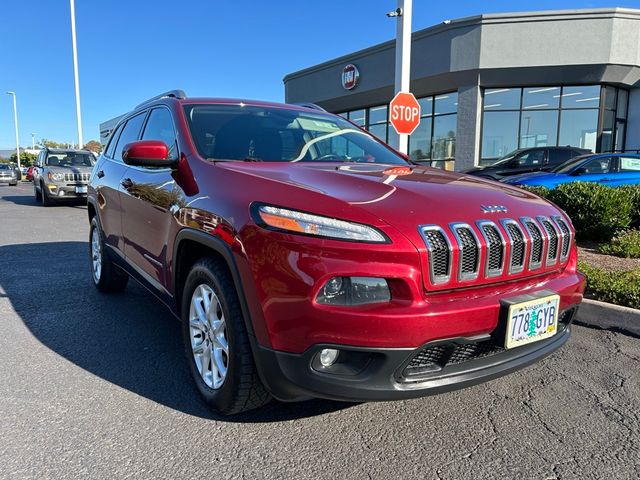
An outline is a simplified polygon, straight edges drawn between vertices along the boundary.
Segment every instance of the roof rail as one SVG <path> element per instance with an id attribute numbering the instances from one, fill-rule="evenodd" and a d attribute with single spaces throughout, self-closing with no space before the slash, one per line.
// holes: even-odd
<path id="1" fill-rule="evenodd" d="M 168 91 L 153 97 L 139 104 L 135 107 L 136 109 L 141 107 L 153 101 L 163 98 L 170 97 L 180 99 L 186 98 L 186 95 L 184 91 L 179 89 Z"/>
<path id="2" fill-rule="evenodd" d="M 328 112 L 325 109 L 316 104 L 308 102 L 295 102 L 297 103 L 293 103 L 293 105 L 304 107 L 324 112 Z"/>

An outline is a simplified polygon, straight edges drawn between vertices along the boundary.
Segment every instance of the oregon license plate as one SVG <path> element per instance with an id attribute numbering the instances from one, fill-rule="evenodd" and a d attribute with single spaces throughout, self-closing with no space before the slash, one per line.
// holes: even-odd
<path id="1" fill-rule="evenodd" d="M 76 193 L 85 194 L 87 193 L 87 187 L 85 186 L 78 186 L 80 187 L 75 187 L 75 191 Z"/>
<path id="2" fill-rule="evenodd" d="M 549 338 L 557 333 L 557 322 L 560 296 L 556 295 L 551 295 L 536 299 L 511 305 L 508 311 L 508 318 L 505 341 L 505 348 L 512 348 Z"/>

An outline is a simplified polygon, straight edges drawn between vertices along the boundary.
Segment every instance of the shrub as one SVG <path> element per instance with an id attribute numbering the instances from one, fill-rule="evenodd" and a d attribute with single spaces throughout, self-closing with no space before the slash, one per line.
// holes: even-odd
<path id="1" fill-rule="evenodd" d="M 599 248 L 600 253 L 628 258 L 640 258 L 640 230 L 627 230 L 614 237 L 609 243 L 600 245 Z"/>
<path id="2" fill-rule="evenodd" d="M 640 228 L 640 185 L 630 185 L 626 186 L 616 187 L 625 192 L 631 207 L 631 227 L 636 228 Z"/>
<path id="3" fill-rule="evenodd" d="M 571 219 L 576 230 L 578 239 L 599 241 L 608 240 L 617 233 L 629 228 L 631 221 L 631 206 L 628 191 L 617 188 L 611 188 L 595 183 L 577 182 L 560 185 L 549 192 L 547 198 L 566 212 Z"/>
<path id="4" fill-rule="evenodd" d="M 521 188 L 539 196 L 545 198 L 549 199 L 549 194 L 551 190 L 549 188 L 542 186 L 521 186 Z"/>
<path id="5" fill-rule="evenodd" d="M 587 278 L 586 283 L 586 293 L 598 300 L 638 309 L 640 306 L 640 270 L 636 270 L 628 272 L 607 272 L 601 269 L 589 265 L 583 262 L 579 262 L 579 270 L 585 274 Z"/>

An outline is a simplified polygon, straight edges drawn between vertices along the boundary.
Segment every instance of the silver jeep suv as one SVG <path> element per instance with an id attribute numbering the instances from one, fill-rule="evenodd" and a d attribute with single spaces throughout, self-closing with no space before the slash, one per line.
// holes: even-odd
<path id="1" fill-rule="evenodd" d="M 85 199 L 87 192 L 87 186 L 95 160 L 94 156 L 90 151 L 82 150 L 45 148 L 39 154 L 33 176 L 34 195 L 37 201 L 41 201 L 43 205 L 50 205 L 54 200 L 71 199 Z"/>

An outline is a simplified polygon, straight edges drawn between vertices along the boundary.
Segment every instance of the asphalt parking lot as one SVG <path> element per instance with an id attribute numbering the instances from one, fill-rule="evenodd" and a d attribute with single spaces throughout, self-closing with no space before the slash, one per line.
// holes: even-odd
<path id="1" fill-rule="evenodd" d="M 505 378 L 457 392 L 403 402 L 355 404 L 319 401 L 290 404 L 274 402 L 261 410 L 230 419 L 209 413 L 192 385 L 181 348 L 178 323 L 145 289 L 131 281 L 124 294 L 106 296 L 96 293 L 90 282 L 87 261 L 88 224 L 84 205 L 41 207 L 34 202 L 30 184 L 0 188 L 0 478 L 307 478 L 330 479 L 391 478 L 476 479 L 492 478 L 543 479 L 640 479 L 640 338 L 575 325 L 572 338 L 563 349 L 540 363 Z"/>

